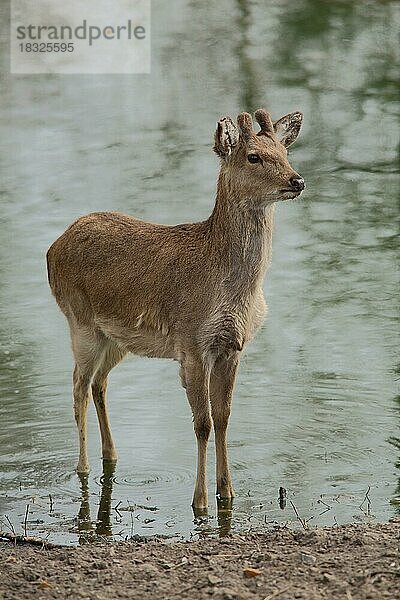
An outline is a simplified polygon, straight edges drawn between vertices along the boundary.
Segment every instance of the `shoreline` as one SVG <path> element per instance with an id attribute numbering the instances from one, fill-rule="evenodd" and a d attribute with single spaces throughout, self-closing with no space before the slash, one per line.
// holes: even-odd
<path id="1" fill-rule="evenodd" d="M 45 547 L 26 543 L 0 542 L 0 600 L 12 600 L 34 598 L 86 598 L 104 600 L 117 598 L 164 599 L 175 598 L 235 600 L 249 599 L 272 600 L 343 598 L 347 600 L 365 599 L 400 598 L 400 517 L 395 517 L 388 523 L 354 524 L 303 530 L 292 530 L 280 527 L 265 533 L 232 534 L 219 539 L 205 538 L 197 541 L 169 543 L 156 539 L 83 545 L 78 547 Z"/>

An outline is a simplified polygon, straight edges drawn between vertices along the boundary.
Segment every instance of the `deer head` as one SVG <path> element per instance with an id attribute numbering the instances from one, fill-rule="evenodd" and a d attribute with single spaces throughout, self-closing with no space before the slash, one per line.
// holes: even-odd
<path id="1" fill-rule="evenodd" d="M 273 122 L 269 113 L 262 108 L 255 112 L 255 117 L 260 127 L 260 131 L 256 133 L 253 128 L 253 123 L 251 115 L 245 112 L 238 115 L 236 125 L 230 117 L 225 117 L 218 122 L 215 137 L 214 151 L 221 159 L 221 172 L 228 187 L 230 195 L 243 202 L 264 206 L 279 200 L 290 199 L 299 196 L 305 187 L 304 179 L 290 166 L 287 156 L 287 149 L 296 139 L 299 133 L 303 117 L 302 113 L 296 112 L 290 113 Z"/>

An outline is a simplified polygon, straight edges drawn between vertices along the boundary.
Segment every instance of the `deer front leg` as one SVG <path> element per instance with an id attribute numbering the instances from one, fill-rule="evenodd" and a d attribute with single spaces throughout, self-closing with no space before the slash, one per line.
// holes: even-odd
<path id="1" fill-rule="evenodd" d="M 217 495 L 221 498 L 234 498 L 234 493 L 228 463 L 226 434 L 231 407 L 232 395 L 237 371 L 239 363 L 239 354 L 235 352 L 234 356 L 227 358 L 219 357 L 215 363 L 210 378 L 210 396 L 213 424 L 214 422 L 216 453 L 216 467 Z"/>
<path id="2" fill-rule="evenodd" d="M 192 505 L 195 508 L 207 508 L 208 504 L 208 496 L 206 478 L 206 457 L 208 440 L 211 430 L 211 420 L 209 404 L 209 372 L 200 360 L 193 361 L 187 359 L 184 366 L 186 392 L 193 415 L 194 429 L 197 440 L 197 476 Z"/>

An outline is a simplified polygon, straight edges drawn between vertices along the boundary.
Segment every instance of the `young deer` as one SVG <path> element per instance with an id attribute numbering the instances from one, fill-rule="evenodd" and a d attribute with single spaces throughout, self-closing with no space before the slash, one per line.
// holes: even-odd
<path id="1" fill-rule="evenodd" d="M 206 451 L 212 423 L 215 431 L 217 496 L 231 499 L 234 495 L 227 459 L 226 435 L 233 389 L 241 352 L 261 324 L 266 308 L 261 285 L 271 255 L 274 203 L 279 200 L 292 199 L 300 195 L 305 186 L 304 181 L 289 165 L 286 148 L 297 139 L 303 116 L 298 112 L 290 113 L 273 123 L 269 113 L 261 109 L 254 113 L 261 129 L 256 135 L 250 114 L 243 112 L 237 118 L 237 125 L 227 116 L 217 123 L 214 150 L 221 160 L 215 206 L 210 217 L 202 222 L 169 226 L 146 222 L 118 213 L 98 212 L 79 218 L 53 243 L 47 254 L 49 284 L 59 306 L 69 322 L 74 357 L 73 390 L 75 417 L 79 433 L 80 450 L 77 471 L 86 474 L 89 470 L 87 450 L 87 410 L 91 391 L 97 413 L 101 434 L 103 459 L 115 461 L 117 456 L 110 429 L 106 404 L 107 375 L 129 352 L 143 356 L 171 358 L 180 362 L 180 377 L 193 413 L 194 429 L 197 439 L 197 476 L 193 500 L 194 508 L 205 508 L 208 504 L 206 477 Z"/>

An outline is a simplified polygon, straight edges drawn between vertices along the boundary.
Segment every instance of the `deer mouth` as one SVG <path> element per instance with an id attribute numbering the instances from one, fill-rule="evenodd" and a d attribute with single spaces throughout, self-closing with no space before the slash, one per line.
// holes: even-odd
<path id="1" fill-rule="evenodd" d="M 278 192 L 283 196 L 284 199 L 292 199 L 296 198 L 301 195 L 301 194 L 303 190 L 283 189 Z"/>

